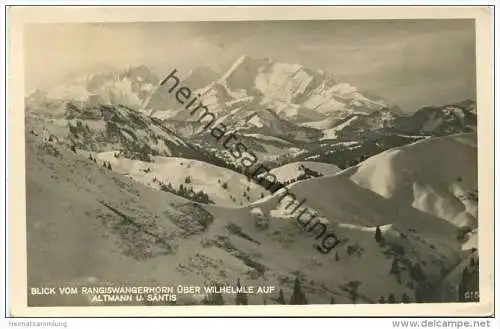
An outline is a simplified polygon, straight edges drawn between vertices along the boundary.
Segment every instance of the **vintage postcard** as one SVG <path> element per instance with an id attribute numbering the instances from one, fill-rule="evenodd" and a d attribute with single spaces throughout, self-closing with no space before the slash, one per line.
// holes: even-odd
<path id="1" fill-rule="evenodd" d="M 322 7 L 12 7 L 9 11 L 9 181 L 10 313 L 14 316 L 90 316 L 94 315 L 147 316 L 203 316 L 244 315 L 262 316 L 491 315 L 493 304 L 493 206 L 491 10 L 480 7 Z"/>

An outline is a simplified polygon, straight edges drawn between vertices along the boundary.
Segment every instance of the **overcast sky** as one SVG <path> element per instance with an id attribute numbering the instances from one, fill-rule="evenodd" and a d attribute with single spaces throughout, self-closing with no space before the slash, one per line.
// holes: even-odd
<path id="1" fill-rule="evenodd" d="M 232 22 L 228 23 L 203 22 L 199 23 L 143 23 L 101 24 L 57 24 L 28 26 L 25 33 L 26 85 L 30 89 L 52 83 L 71 73 L 83 73 L 130 65 L 147 65 L 160 76 L 168 74 L 173 67 L 179 68 L 180 76 L 194 66 L 205 65 L 220 70 L 227 69 L 233 61 L 243 54 L 258 58 L 269 57 L 277 61 L 299 63 L 313 69 L 324 69 L 339 81 L 347 81 L 360 88 L 392 101 L 409 113 L 422 106 L 452 103 L 468 98 L 475 98 L 475 48 L 474 25 L 473 20 L 404 20 L 382 21 L 337 21 Z"/>

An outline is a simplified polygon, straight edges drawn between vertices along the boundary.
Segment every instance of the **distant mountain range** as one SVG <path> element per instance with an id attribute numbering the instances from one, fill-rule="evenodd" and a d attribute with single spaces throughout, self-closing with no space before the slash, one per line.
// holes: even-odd
<path id="1" fill-rule="evenodd" d="M 330 116 L 336 117 L 340 120 L 349 114 L 358 112 L 369 113 L 382 108 L 389 108 L 396 113 L 401 113 L 400 109 L 395 105 L 378 97 L 371 96 L 346 83 L 338 82 L 321 70 L 317 71 L 306 68 L 301 65 L 276 62 L 269 59 L 255 59 L 242 55 L 231 67 L 228 71 L 205 86 L 199 87 L 188 83 L 193 80 L 192 74 L 183 79 L 183 83 L 192 89 L 196 89 L 203 103 L 216 113 L 220 115 L 225 115 L 238 108 L 257 111 L 263 108 L 270 108 L 286 120 L 302 123 L 309 121 L 317 121 Z M 176 107 L 168 108 L 165 103 L 149 102 L 144 108 L 157 111 L 158 115 L 167 118 L 176 118 Z M 156 94 L 169 93 L 167 88 L 157 89 Z M 177 107 L 177 112 L 183 111 Z"/>
<path id="2" fill-rule="evenodd" d="M 403 115 L 398 106 L 387 100 L 372 95 L 344 82 L 338 82 L 321 70 L 315 71 L 298 64 L 290 64 L 242 56 L 222 76 L 207 68 L 195 68 L 185 76 L 178 72 L 183 85 L 188 86 L 217 118 L 217 123 L 222 123 L 232 132 L 237 133 L 240 141 L 255 150 L 261 160 L 275 166 L 295 161 L 319 161 L 331 163 L 343 168 L 389 148 L 406 144 L 428 137 L 475 131 L 477 122 L 475 104 L 471 99 L 444 106 L 425 107 L 409 115 Z M 133 117 L 140 118 L 174 134 L 192 147 L 211 151 L 216 158 L 231 162 L 226 151 L 210 137 L 197 118 L 180 106 L 175 99 L 175 95 L 169 93 L 170 85 L 159 85 L 160 80 L 145 65 L 111 73 L 100 73 L 71 79 L 67 84 L 45 91 L 37 90 L 26 97 L 26 106 L 30 112 L 39 108 L 53 116 L 68 119 L 67 108 L 85 108 L 86 114 L 100 108 L 103 115 L 107 110 L 115 114 L 106 116 L 105 122 L 110 122 L 118 118 L 117 113 L 134 111 Z M 172 156 L 186 156 L 184 151 Z M 137 143 L 151 144 L 139 139 Z"/>
<path id="3" fill-rule="evenodd" d="M 136 109 L 140 109 L 144 103 L 153 92 L 160 81 L 158 77 L 154 74 L 145 66 L 140 66 L 136 67 L 130 67 L 122 71 L 106 72 L 98 72 L 94 74 L 79 76 L 74 76 L 64 83 L 48 89 L 44 90 L 37 89 L 28 94 L 28 100 L 46 99 L 51 101 L 64 100 L 86 101 L 94 104 L 121 105 Z"/>

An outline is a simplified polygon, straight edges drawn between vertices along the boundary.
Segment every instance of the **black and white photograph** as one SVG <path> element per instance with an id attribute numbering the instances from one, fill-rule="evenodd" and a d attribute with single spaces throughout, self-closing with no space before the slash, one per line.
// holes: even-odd
<path id="1" fill-rule="evenodd" d="M 193 308 L 209 305 L 284 305 L 478 303 L 488 291 L 480 291 L 480 263 L 493 261 L 479 257 L 479 192 L 476 21 L 468 18 L 416 19 L 338 19 L 304 20 L 81 22 L 26 24 L 23 31 L 25 175 L 27 302 L 29 307 L 101 306 L 189 306 Z"/>

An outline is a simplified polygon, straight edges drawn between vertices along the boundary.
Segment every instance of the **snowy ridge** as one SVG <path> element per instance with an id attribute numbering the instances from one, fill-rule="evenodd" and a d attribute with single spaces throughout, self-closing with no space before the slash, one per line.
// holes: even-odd
<path id="1" fill-rule="evenodd" d="M 181 184 L 186 188 L 192 188 L 196 192 L 203 191 L 216 204 L 227 207 L 241 207 L 261 198 L 269 193 L 262 186 L 250 181 L 242 174 L 201 161 L 174 157 L 153 157 L 151 162 L 147 162 L 138 160 L 133 160 L 122 157 L 115 157 L 116 151 L 109 151 L 98 154 L 98 159 L 111 163 L 113 171 L 126 175 L 132 178 L 136 181 L 156 190 L 160 190 L 160 183 L 169 184 L 174 188 L 178 190 Z"/>
<path id="2" fill-rule="evenodd" d="M 337 138 L 337 133 L 348 126 L 350 124 L 355 121 L 358 117 L 359 116 L 353 116 L 353 117 L 347 120 L 343 123 L 335 126 L 335 127 L 328 129 L 327 129 L 323 131 L 324 135 L 322 138 L 323 139 L 333 139 Z"/>
<path id="3" fill-rule="evenodd" d="M 411 145 L 389 150 L 370 158 L 361 164 L 351 178 L 355 183 L 376 193 L 386 198 L 393 199 L 400 203 L 406 203 L 420 210 L 444 219 L 458 226 L 477 225 L 477 200 L 468 196 L 468 193 L 477 190 L 477 147 L 470 143 L 475 143 L 475 135 L 458 135 L 424 140 Z"/>
<path id="4" fill-rule="evenodd" d="M 277 168 L 271 169 L 270 173 L 276 176 L 280 182 L 284 182 L 294 180 L 305 174 L 305 168 L 316 172 L 324 176 L 332 175 L 341 171 L 337 166 L 331 164 L 318 162 L 308 161 L 301 161 L 287 164 Z M 261 174 L 262 176 L 266 174 Z"/>
<path id="5" fill-rule="evenodd" d="M 247 57 L 243 55 L 239 57 L 225 73 L 221 76 L 220 81 L 226 80 L 237 70 L 240 65 L 242 65 L 247 58 Z"/>
<path id="6" fill-rule="evenodd" d="M 83 149 L 99 152 L 114 150 L 118 150 L 127 157 L 145 160 L 155 155 L 174 156 L 182 156 L 188 158 L 198 158 L 202 156 L 193 146 L 167 128 L 157 119 L 149 117 L 142 113 L 123 106 L 112 105 L 94 104 L 87 102 L 69 101 L 61 105 L 63 115 L 61 119 L 55 120 L 43 117 L 37 120 L 37 124 L 67 143 Z"/>

